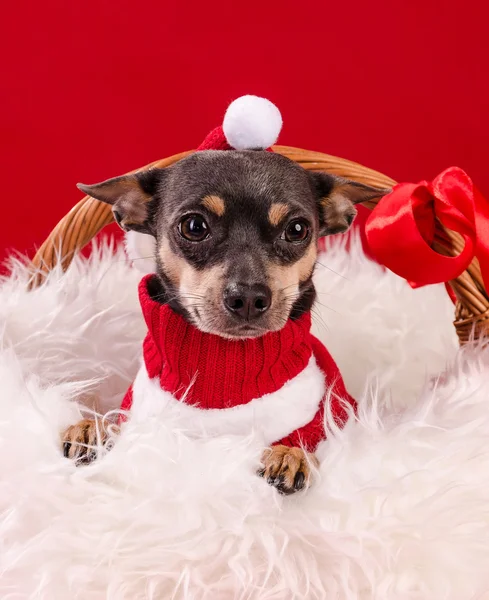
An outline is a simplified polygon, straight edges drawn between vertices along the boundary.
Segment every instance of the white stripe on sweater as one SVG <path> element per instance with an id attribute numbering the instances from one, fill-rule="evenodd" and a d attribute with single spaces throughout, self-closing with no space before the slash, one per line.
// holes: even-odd
<path id="1" fill-rule="evenodd" d="M 151 416 L 159 416 L 163 418 L 169 414 L 180 422 L 182 429 L 190 433 L 205 436 L 228 435 L 245 435 L 253 432 L 263 436 L 266 445 L 281 439 L 311 421 L 317 412 L 325 392 L 325 378 L 313 355 L 306 368 L 277 391 L 252 400 L 248 403 L 229 408 L 215 409 L 201 409 L 194 405 L 189 405 L 175 398 L 172 394 L 161 389 L 158 379 L 149 379 L 145 365 L 141 367 L 133 386 L 133 399 L 131 411 L 131 419 L 144 420 Z"/>

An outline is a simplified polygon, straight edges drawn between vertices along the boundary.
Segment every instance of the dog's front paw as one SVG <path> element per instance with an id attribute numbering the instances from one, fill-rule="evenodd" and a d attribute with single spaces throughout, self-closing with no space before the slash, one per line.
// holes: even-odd
<path id="1" fill-rule="evenodd" d="M 105 446 L 110 437 L 106 424 L 102 420 L 84 419 L 73 425 L 67 428 L 61 437 L 62 441 L 64 456 L 74 460 L 79 464 L 87 464 L 93 461 L 97 455 L 97 447 Z"/>
<path id="2" fill-rule="evenodd" d="M 312 454 L 306 452 L 299 448 L 289 447 L 282 445 L 278 445 L 271 448 L 266 449 L 262 457 L 262 462 L 263 466 L 257 473 L 266 479 L 269 484 L 277 488 L 280 493 L 288 495 L 306 488 L 310 485 L 312 466 L 318 467 L 317 458 Z"/>

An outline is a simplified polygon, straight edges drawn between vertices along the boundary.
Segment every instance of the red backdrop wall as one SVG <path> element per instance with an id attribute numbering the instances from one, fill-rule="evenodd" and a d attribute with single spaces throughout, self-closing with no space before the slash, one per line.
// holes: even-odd
<path id="1" fill-rule="evenodd" d="M 266 96 L 279 105 L 285 122 L 281 143 L 325 151 L 358 161 L 404 181 L 429 178 L 453 163 L 466 169 L 483 191 L 489 195 L 488 152 L 489 62 L 484 1 L 385 0 L 338 2 L 285 0 L 190 2 L 174 0 L 130 2 L 121 0 L 46 0 L 42 2 L 16 0 L 2 6 L 0 49 L 2 59 L 0 113 L 2 218 L 0 222 L 0 256 L 10 248 L 28 252 L 41 243 L 56 221 L 81 197 L 74 184 L 78 181 L 91 183 L 197 145 L 210 128 L 219 123 L 227 103 L 245 92 Z"/>

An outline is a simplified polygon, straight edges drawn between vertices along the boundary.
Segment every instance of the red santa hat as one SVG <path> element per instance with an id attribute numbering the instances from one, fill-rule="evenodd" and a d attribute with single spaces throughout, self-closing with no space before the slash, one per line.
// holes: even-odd
<path id="1" fill-rule="evenodd" d="M 282 118 L 279 109 L 267 99 L 251 95 L 246 95 L 237 99 L 230 104 L 224 116 L 222 125 L 210 132 L 197 150 L 269 150 L 272 145 L 276 143 L 282 127 Z"/>
<path id="2" fill-rule="evenodd" d="M 222 125 L 211 131 L 196 151 L 213 150 L 263 150 L 272 151 L 271 146 L 277 142 L 282 126 L 282 117 L 278 108 L 270 100 L 252 95 L 244 95 L 231 103 L 225 113 Z M 155 239 L 151 236 L 137 232 L 131 231 L 126 233 L 126 251 L 129 258 L 134 261 L 134 265 L 144 273 L 150 273 L 155 271 L 155 261 L 148 257 L 153 256 L 155 251 Z"/>

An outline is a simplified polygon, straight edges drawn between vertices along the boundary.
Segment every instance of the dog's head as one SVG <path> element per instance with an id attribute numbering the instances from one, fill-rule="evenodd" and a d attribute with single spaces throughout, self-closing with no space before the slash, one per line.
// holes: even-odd
<path id="1" fill-rule="evenodd" d="M 289 317 L 294 317 L 309 309 L 314 299 L 314 289 L 311 281 L 316 259 L 318 237 L 343 232 L 349 228 L 356 214 L 355 204 L 384 194 L 387 190 L 381 190 L 323 173 L 307 171 L 292 161 L 276 153 L 247 151 L 206 151 L 193 154 L 166 169 L 154 169 L 136 174 L 119 177 L 91 186 L 79 186 L 86 194 L 112 205 L 115 218 L 122 228 L 150 234 L 156 239 L 156 260 L 161 289 L 154 290 L 155 298 L 168 303 L 201 330 L 231 338 L 255 337 L 282 328 Z"/>

